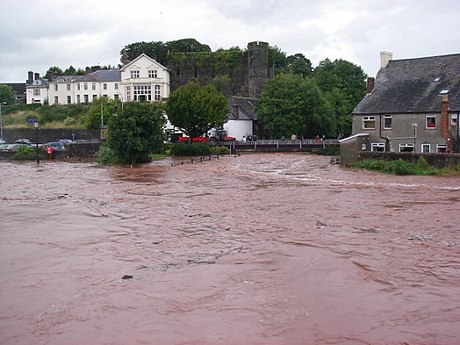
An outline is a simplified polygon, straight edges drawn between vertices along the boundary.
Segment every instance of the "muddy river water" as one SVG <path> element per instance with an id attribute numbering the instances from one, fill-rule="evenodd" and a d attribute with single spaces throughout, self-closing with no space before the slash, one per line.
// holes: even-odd
<path id="1" fill-rule="evenodd" d="M 185 344 L 193 345 L 222 344 L 460 344 L 460 177 L 392 176 L 331 165 L 327 157 L 298 154 L 248 154 L 200 163 L 179 165 L 170 159 L 134 167 L 106 167 L 91 163 L 44 162 L 40 164 L 0 162 L 0 344 L 21 344 L 74 345 Z"/>

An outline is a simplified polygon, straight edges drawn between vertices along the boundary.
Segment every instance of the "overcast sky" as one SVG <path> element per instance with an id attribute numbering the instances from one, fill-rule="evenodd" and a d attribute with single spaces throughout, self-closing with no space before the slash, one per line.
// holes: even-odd
<path id="1" fill-rule="evenodd" d="M 362 67 L 365 73 L 374 76 L 379 68 L 380 51 L 391 51 L 394 59 L 460 53 L 460 0 L 314 0 L 133 0 L 129 1 L 107 0 L 0 0 L 0 82 L 24 82 L 30 69 L 44 75 L 50 66 L 58 66 L 64 70 L 71 65 L 76 68 L 97 65 L 118 65 L 120 61 L 120 50 L 128 44 L 143 41 L 170 41 L 185 38 L 195 38 L 201 43 L 209 45 L 213 51 L 219 48 L 227 49 L 234 46 L 245 48 L 250 41 L 265 41 L 289 54 L 302 53 L 316 66 L 321 60 L 342 58 Z"/>

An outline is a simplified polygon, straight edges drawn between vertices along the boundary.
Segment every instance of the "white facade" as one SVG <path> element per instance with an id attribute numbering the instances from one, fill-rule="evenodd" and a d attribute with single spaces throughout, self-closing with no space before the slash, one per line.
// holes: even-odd
<path id="1" fill-rule="evenodd" d="M 127 102 L 134 101 L 154 101 L 158 102 L 169 97 L 170 87 L 169 71 L 163 66 L 145 54 L 142 54 L 121 69 L 122 99 Z"/>
<path id="2" fill-rule="evenodd" d="M 65 104 L 88 103 L 100 97 L 106 97 L 110 99 L 119 99 L 124 102 L 137 101 L 160 102 L 169 96 L 170 90 L 169 73 L 167 69 L 153 59 L 142 53 L 141 55 L 125 66 L 120 70 L 101 70 L 85 75 L 75 75 L 59 76 L 50 82 L 42 78 L 36 80 L 31 84 L 26 87 L 26 100 L 27 104 L 38 103 L 44 104 L 47 100 L 49 104 Z"/>
<path id="3" fill-rule="evenodd" d="M 249 120 L 228 120 L 223 126 L 223 127 L 227 132 L 228 135 L 234 137 L 238 140 L 243 140 L 243 137 L 253 136 L 253 121 Z"/>

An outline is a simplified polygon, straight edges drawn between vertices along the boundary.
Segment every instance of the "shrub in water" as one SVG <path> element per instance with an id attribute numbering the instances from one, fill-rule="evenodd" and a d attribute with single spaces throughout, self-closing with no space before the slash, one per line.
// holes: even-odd
<path id="1" fill-rule="evenodd" d="M 206 156 L 210 154 L 211 152 L 209 147 L 208 144 L 204 143 L 199 143 L 189 144 L 183 143 L 179 143 L 177 144 L 173 144 L 171 148 L 171 153 L 175 156 Z"/>

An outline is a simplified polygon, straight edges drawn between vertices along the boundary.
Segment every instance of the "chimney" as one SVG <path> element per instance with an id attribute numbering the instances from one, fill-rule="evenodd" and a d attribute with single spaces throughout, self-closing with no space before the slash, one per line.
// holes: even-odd
<path id="1" fill-rule="evenodd" d="M 34 80 L 35 80 L 39 79 L 40 75 L 39 73 L 35 73 L 34 76 Z"/>
<path id="2" fill-rule="evenodd" d="M 392 61 L 393 55 L 391 52 L 381 51 L 380 54 L 381 68 L 383 68 L 387 67 L 388 64 L 391 59 Z"/>
<path id="3" fill-rule="evenodd" d="M 27 84 L 29 84 L 29 85 L 33 83 L 33 71 L 28 71 L 28 75 Z"/>
<path id="4" fill-rule="evenodd" d="M 367 80 L 367 94 L 371 93 L 373 91 L 375 82 L 375 78 L 373 77 L 368 77 Z"/>
<path id="5" fill-rule="evenodd" d="M 449 104 L 448 99 L 448 95 L 443 93 L 442 97 L 441 112 L 441 133 L 442 137 L 446 140 L 447 148 L 447 152 L 452 152 L 453 148 L 453 138 L 450 132 L 449 131 L 448 108 Z"/>

